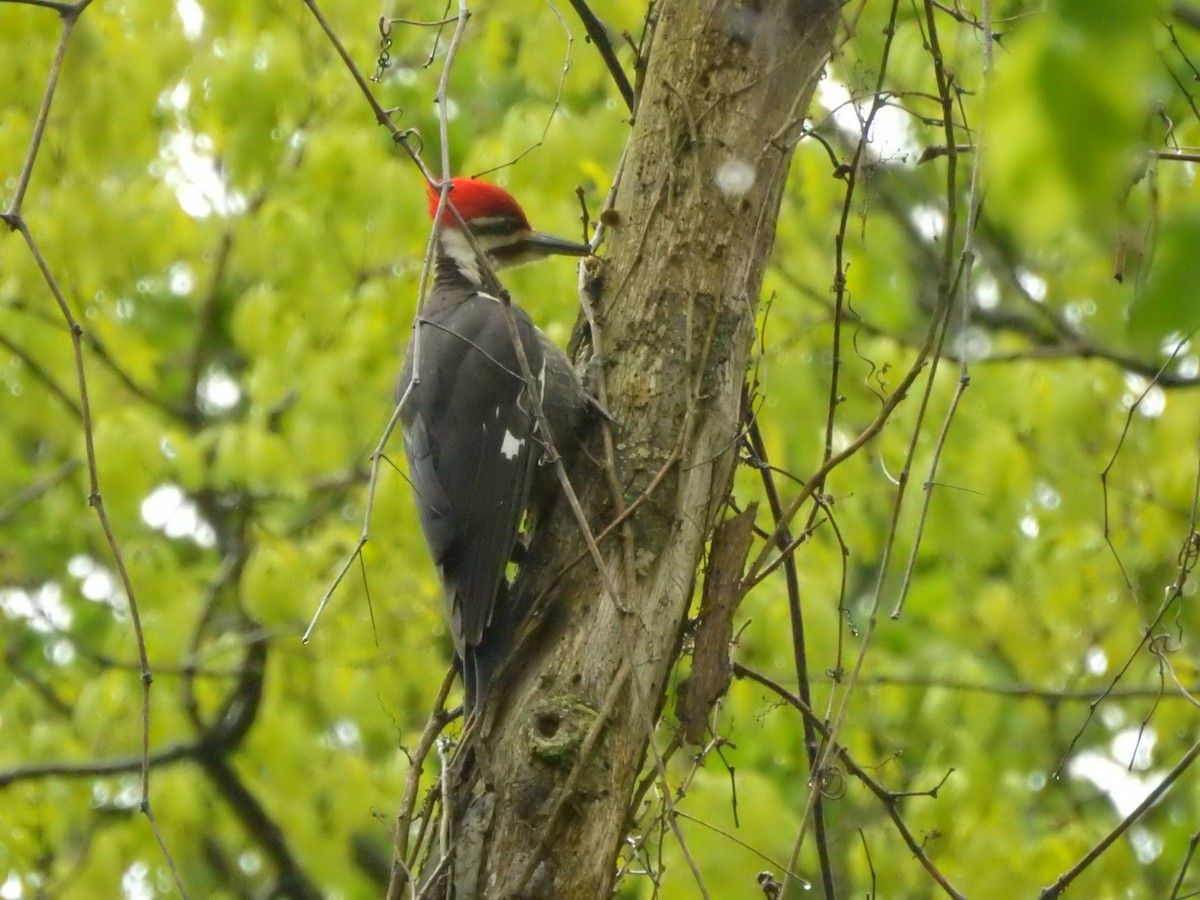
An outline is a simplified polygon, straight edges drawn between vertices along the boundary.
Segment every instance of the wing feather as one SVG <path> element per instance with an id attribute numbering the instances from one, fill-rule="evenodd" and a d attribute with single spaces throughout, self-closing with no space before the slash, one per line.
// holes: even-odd
<path id="1" fill-rule="evenodd" d="M 484 294 L 473 294 L 451 309 L 436 310 L 420 324 L 420 374 L 402 416 L 406 449 L 420 523 L 443 584 L 448 613 L 459 653 L 480 643 L 494 613 L 497 595 L 515 544 L 528 497 L 536 453 L 534 421 L 502 304 Z M 528 316 L 517 308 L 512 309 L 531 369 L 536 373 L 542 365 L 542 350 Z"/>

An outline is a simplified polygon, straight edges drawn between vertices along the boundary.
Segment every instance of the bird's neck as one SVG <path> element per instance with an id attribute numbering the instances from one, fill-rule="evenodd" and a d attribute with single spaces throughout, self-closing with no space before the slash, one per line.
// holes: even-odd
<path id="1" fill-rule="evenodd" d="M 461 284 L 478 288 L 483 286 L 483 280 L 479 260 L 467 239 L 459 230 L 447 228 L 439 232 L 435 273 L 435 282 L 441 285 Z"/>

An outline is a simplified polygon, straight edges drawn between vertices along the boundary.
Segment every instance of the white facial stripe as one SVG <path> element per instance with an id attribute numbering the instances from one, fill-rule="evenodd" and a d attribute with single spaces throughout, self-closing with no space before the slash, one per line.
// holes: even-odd
<path id="1" fill-rule="evenodd" d="M 500 451 L 507 460 L 511 461 L 517 457 L 524 445 L 525 441 L 513 435 L 510 431 L 506 430 Z"/>
<path id="2" fill-rule="evenodd" d="M 519 232 L 514 232 L 511 227 L 507 227 L 502 233 L 489 234 L 485 230 L 481 230 L 478 224 L 480 220 L 472 220 L 471 224 L 472 232 L 482 247 L 486 250 L 491 251 L 495 249 L 512 245 L 523 235 Z"/>
<path id="3" fill-rule="evenodd" d="M 440 232 L 439 237 L 440 245 L 443 252 L 453 259 L 463 276 L 475 284 L 482 284 L 482 278 L 476 257 L 466 237 L 457 228 L 443 228 Z"/>

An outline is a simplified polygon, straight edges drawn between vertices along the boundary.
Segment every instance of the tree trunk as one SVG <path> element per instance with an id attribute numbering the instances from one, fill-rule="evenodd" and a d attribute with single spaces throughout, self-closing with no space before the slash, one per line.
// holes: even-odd
<path id="1" fill-rule="evenodd" d="M 611 894 L 615 858 L 629 826 L 628 804 L 678 649 L 705 543 L 729 492 L 740 425 L 740 397 L 752 349 L 757 302 L 788 167 L 815 86 L 831 48 L 838 6 L 835 0 L 763 0 L 756 2 L 662 2 L 604 261 L 595 275 L 597 329 L 609 410 L 620 426 L 613 432 L 617 476 L 626 505 L 654 485 L 629 522 L 599 545 L 616 598 L 608 592 L 566 503 L 558 503 L 547 525 L 540 528 L 515 589 L 537 600 L 531 629 L 498 694 L 471 731 L 451 806 L 453 857 L 440 870 L 451 874 L 458 899 L 528 897 L 591 900 Z M 617 512 L 608 480 L 585 458 L 571 472 L 593 532 L 599 534 Z M 595 460 L 605 458 L 598 432 L 588 447 Z"/>

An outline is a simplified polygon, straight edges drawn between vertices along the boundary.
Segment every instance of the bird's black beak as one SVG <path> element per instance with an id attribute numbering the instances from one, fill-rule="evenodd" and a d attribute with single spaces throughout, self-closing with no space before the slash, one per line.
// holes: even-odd
<path id="1" fill-rule="evenodd" d="M 592 251 L 588 245 L 566 240 L 543 232 L 531 231 L 521 241 L 522 252 L 545 256 L 550 255 L 585 256 L 590 255 Z"/>

